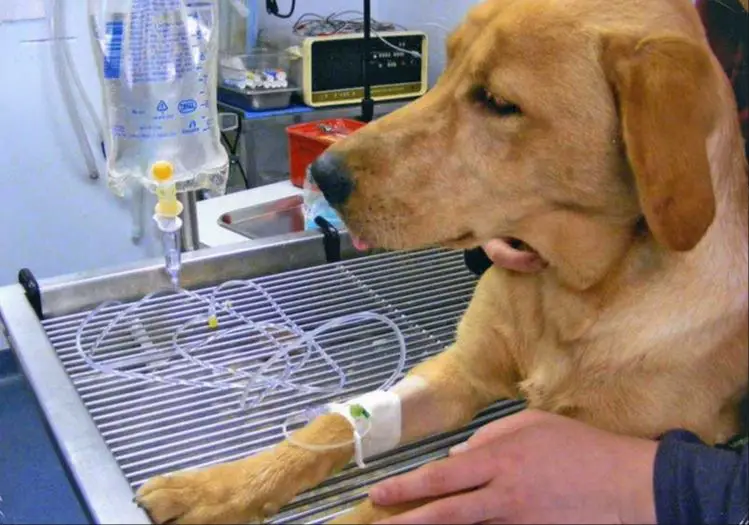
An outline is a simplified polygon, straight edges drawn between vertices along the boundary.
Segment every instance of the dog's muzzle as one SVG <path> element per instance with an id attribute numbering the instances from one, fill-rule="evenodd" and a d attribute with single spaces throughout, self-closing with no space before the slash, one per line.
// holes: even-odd
<path id="1" fill-rule="evenodd" d="M 343 160 L 337 155 L 326 152 L 310 165 L 310 173 L 315 183 L 319 187 L 327 201 L 333 206 L 339 206 L 345 203 L 350 196 L 353 190 L 353 183 Z"/>

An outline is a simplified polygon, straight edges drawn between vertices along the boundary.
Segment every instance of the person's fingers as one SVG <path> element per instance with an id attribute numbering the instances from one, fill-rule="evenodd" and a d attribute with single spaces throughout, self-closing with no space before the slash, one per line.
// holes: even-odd
<path id="1" fill-rule="evenodd" d="M 444 524 L 473 524 L 482 523 L 492 518 L 492 496 L 486 491 L 480 489 L 475 491 L 460 494 L 440 499 L 411 511 L 377 522 L 377 524 L 383 525 L 437 523 Z"/>
<path id="2" fill-rule="evenodd" d="M 465 442 L 451 448 L 449 452 L 451 456 L 462 453 L 480 446 L 499 438 L 513 433 L 519 430 L 533 425 L 546 418 L 551 417 L 549 414 L 535 410 L 524 410 L 518 413 L 498 420 L 482 427 L 476 432 Z"/>
<path id="3" fill-rule="evenodd" d="M 545 262 L 537 253 L 517 250 L 511 247 L 506 241 L 499 239 L 495 239 L 487 242 L 483 247 L 484 251 L 494 264 L 510 270 L 526 273 L 533 273 L 541 270 L 546 266 Z"/>
<path id="4" fill-rule="evenodd" d="M 492 479 L 494 463 L 488 455 L 489 451 L 478 449 L 457 457 L 444 459 L 427 465 L 416 470 L 384 481 L 374 486 L 369 493 L 370 498 L 378 505 L 387 506 L 422 499 L 440 496 L 475 488 L 483 485 Z"/>

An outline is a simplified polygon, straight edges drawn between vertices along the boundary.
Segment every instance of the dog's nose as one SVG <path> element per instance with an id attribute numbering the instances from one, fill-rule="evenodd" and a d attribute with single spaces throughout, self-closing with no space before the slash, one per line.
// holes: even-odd
<path id="1" fill-rule="evenodd" d="M 313 179 L 322 192 L 327 201 L 334 206 L 343 204 L 349 197 L 353 189 L 353 183 L 350 177 L 344 162 L 338 155 L 326 152 L 322 155 L 314 162 L 310 165 L 310 172 Z"/>

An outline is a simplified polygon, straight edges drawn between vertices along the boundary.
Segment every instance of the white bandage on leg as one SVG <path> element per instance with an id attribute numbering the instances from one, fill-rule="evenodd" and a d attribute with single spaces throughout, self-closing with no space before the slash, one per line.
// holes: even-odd
<path id="1" fill-rule="evenodd" d="M 328 406 L 329 412 L 338 414 L 346 418 L 351 424 L 354 431 L 355 460 L 360 469 L 365 467 L 364 459 L 396 448 L 400 442 L 401 434 L 401 404 L 400 397 L 395 393 L 383 391 L 375 391 L 351 400 L 342 404 L 333 403 Z"/>

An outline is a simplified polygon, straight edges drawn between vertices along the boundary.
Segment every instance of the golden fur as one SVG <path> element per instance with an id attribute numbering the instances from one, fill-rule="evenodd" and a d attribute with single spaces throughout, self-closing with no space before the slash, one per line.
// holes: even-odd
<path id="1" fill-rule="evenodd" d="M 706 41 L 702 25 L 690 0 L 489 0 L 473 9 L 448 42 L 448 67 L 435 88 L 420 100 L 370 125 L 333 148 L 349 168 L 356 188 L 342 210 L 350 229 L 368 242 L 384 248 L 409 249 L 435 244 L 467 248 L 501 236 L 521 239 L 550 263 L 546 270 L 529 276 L 491 267 L 482 278 L 458 330 L 456 344 L 411 371 L 425 386 L 403 390 L 403 442 L 461 426 L 497 398 L 524 396 L 532 407 L 564 414 L 615 432 L 651 438 L 676 427 L 690 429 L 712 444 L 738 431 L 737 402 L 747 389 L 748 347 L 747 288 L 747 168 L 732 91 Z M 207 470 L 151 480 L 137 496 L 157 522 L 198 523 L 261 520 L 350 461 L 350 448 L 317 454 L 286 443 L 260 455 Z M 339 415 L 319 417 L 299 433 L 304 442 L 331 443 L 351 435 L 350 427 Z M 368 522 L 403 509 L 380 509 L 366 501 L 342 522 Z M 523 115 L 500 116 L 486 100 L 483 89 L 497 105 L 518 104 Z"/>

